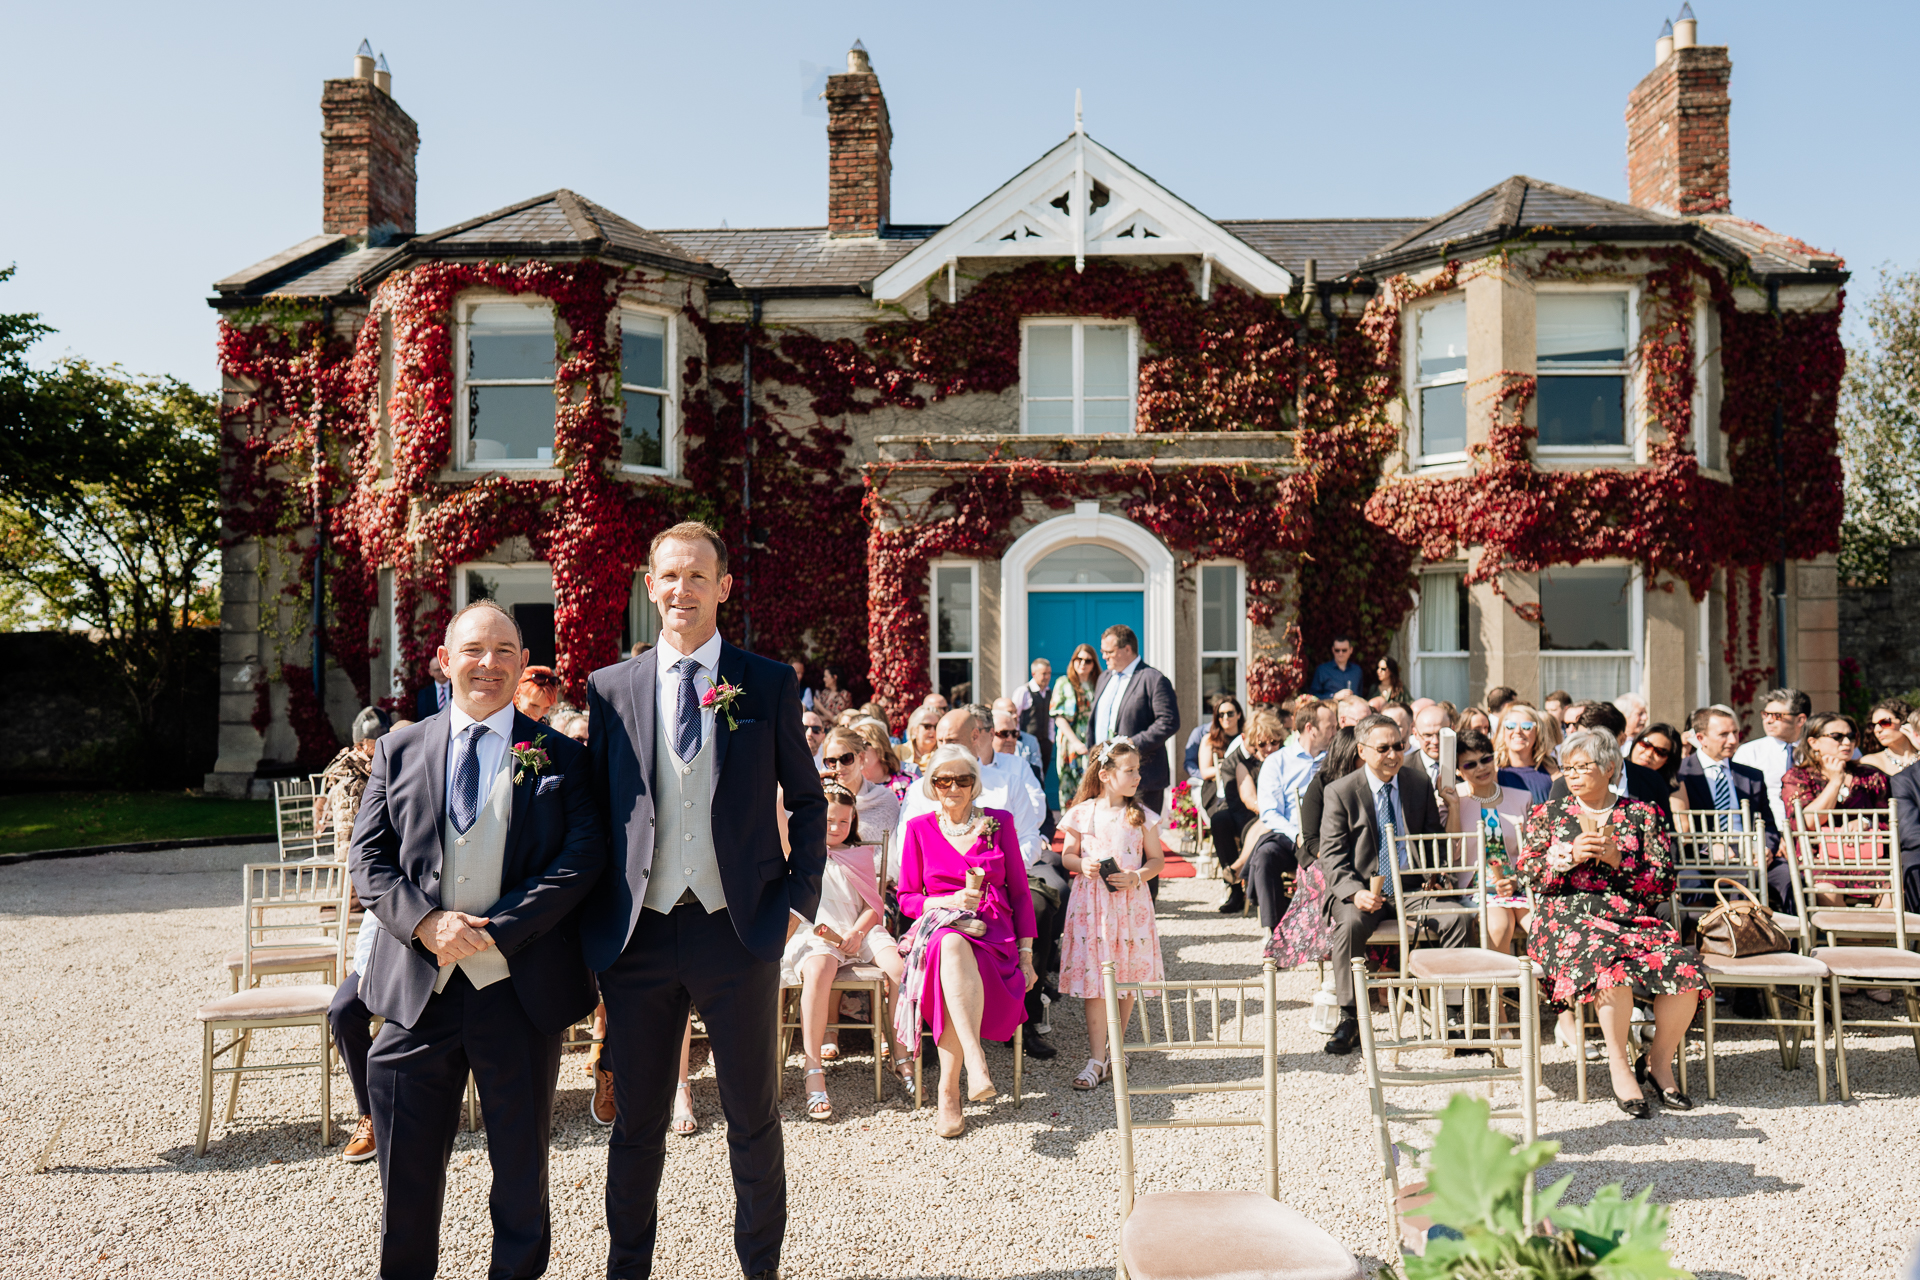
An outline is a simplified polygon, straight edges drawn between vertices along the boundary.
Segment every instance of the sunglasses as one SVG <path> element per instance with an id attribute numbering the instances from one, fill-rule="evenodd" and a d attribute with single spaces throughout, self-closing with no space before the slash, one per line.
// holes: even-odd
<path id="1" fill-rule="evenodd" d="M 996 739 L 1017 739 L 1019 730 L 995 730 L 992 736 Z"/>
<path id="2" fill-rule="evenodd" d="M 1672 757 L 1673 751 L 1671 747 L 1657 745 L 1649 741 L 1643 740 L 1636 745 L 1650 754 L 1666 759 Z"/>
<path id="3" fill-rule="evenodd" d="M 1382 745 L 1362 744 L 1367 749 L 1385 755 L 1405 754 L 1406 746 L 1404 742 L 1396 742 Z"/>
<path id="4" fill-rule="evenodd" d="M 1819 736 L 1838 743 L 1853 743 L 1856 739 L 1855 734 L 1839 732 L 1830 732 Z"/>
<path id="5" fill-rule="evenodd" d="M 1511 732 L 1530 732 L 1536 728 L 1536 723 L 1530 720 L 1526 721 L 1508 720 L 1503 723 L 1504 730 Z"/>
<path id="6" fill-rule="evenodd" d="M 1489 756 L 1458 761 L 1458 767 L 1464 771 L 1473 771 L 1495 764 Z"/>
<path id="7" fill-rule="evenodd" d="M 858 758 L 858 753 L 850 753 L 834 757 L 822 756 L 821 761 L 822 765 L 838 768 L 850 765 Z"/>
<path id="8" fill-rule="evenodd" d="M 1769 711 L 1762 712 L 1762 720 L 1771 721 L 1780 721 L 1793 718 L 1792 714 L 1787 712 Z"/>
<path id="9" fill-rule="evenodd" d="M 1871 726 L 1875 729 L 1880 729 L 1893 728 L 1898 726 L 1899 722 L 1893 719 L 1876 719 L 1871 722 Z"/>
<path id="10" fill-rule="evenodd" d="M 930 779 L 932 787 L 937 791 L 948 791 L 958 789 L 971 789 L 974 781 L 970 775 L 937 775 Z"/>
<path id="11" fill-rule="evenodd" d="M 826 733 L 826 729 L 819 726 L 807 725 L 803 725 L 803 729 L 806 736 L 820 736 L 824 737 Z"/>
<path id="12" fill-rule="evenodd" d="M 557 688 L 561 684 L 559 679 L 556 675 L 538 674 L 525 676 L 523 682 L 543 688 Z"/>

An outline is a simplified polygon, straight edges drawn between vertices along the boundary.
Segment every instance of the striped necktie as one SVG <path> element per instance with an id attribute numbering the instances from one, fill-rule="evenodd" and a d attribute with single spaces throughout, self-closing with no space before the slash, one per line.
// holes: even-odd
<path id="1" fill-rule="evenodd" d="M 670 668 L 680 679 L 676 700 L 675 753 L 684 762 L 691 761 L 698 752 L 701 744 L 701 711 L 699 695 L 694 684 L 699 663 L 691 658 L 682 658 Z"/>
<path id="2" fill-rule="evenodd" d="M 1737 806 L 1729 775 L 1729 766 L 1723 761 L 1716 764 L 1709 772 L 1709 779 L 1715 808 L 1719 810 L 1732 810 Z"/>
<path id="3" fill-rule="evenodd" d="M 1390 782 L 1381 788 L 1376 809 L 1379 827 L 1378 837 L 1379 847 L 1378 872 L 1384 879 L 1383 892 L 1390 897 L 1394 895 L 1394 835 L 1400 824 L 1395 810 L 1394 785 Z"/>
<path id="4" fill-rule="evenodd" d="M 479 739 L 490 731 L 484 723 L 473 723 L 461 736 L 456 745 L 452 784 L 449 797 L 449 816 L 456 831 L 464 835 L 476 822 L 479 799 L 479 769 L 477 746 Z"/>

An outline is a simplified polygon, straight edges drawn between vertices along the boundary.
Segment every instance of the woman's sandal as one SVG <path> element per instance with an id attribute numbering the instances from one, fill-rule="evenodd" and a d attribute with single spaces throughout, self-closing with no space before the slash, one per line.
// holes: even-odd
<path id="1" fill-rule="evenodd" d="M 1108 1078 L 1108 1065 L 1106 1061 L 1089 1058 L 1086 1065 L 1071 1083 L 1073 1088 L 1078 1091 L 1090 1091 Z"/>
<path id="2" fill-rule="evenodd" d="M 830 1062 L 838 1060 L 840 1056 L 840 1050 L 836 1040 L 822 1042 L 819 1056 L 823 1062 Z"/>
<path id="3" fill-rule="evenodd" d="M 825 1121 L 831 1120 L 833 1116 L 833 1108 L 828 1094 L 825 1090 L 807 1091 L 807 1115 L 810 1120 Z M 824 1072 L 820 1067 L 806 1070 L 804 1078 L 819 1075 L 824 1082 Z"/>
<path id="4" fill-rule="evenodd" d="M 671 1131 L 680 1136 L 690 1136 L 698 1130 L 698 1121 L 691 1108 L 690 1084 L 683 1082 L 676 1087 L 675 1102 L 670 1125 Z"/>
<path id="5" fill-rule="evenodd" d="M 887 1055 L 886 1070 L 898 1083 L 907 1095 L 911 1096 L 913 1089 L 913 1069 L 910 1062 Z"/>

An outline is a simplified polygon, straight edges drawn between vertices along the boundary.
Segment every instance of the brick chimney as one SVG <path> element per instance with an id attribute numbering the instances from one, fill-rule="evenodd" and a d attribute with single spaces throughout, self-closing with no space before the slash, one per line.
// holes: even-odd
<path id="1" fill-rule="evenodd" d="M 374 245 L 385 243 L 416 232 L 416 180 L 417 124 L 391 99 L 384 55 L 376 65 L 370 46 L 363 41 L 353 77 L 323 82 L 323 232 L 364 238 Z"/>
<path id="2" fill-rule="evenodd" d="M 1636 206 L 1687 217 L 1729 211 L 1729 169 L 1730 59 L 1726 47 L 1700 47 L 1693 43 L 1696 26 L 1689 6 L 1682 10 L 1682 19 L 1656 41 L 1656 66 L 1630 93 L 1627 111 L 1629 200 Z"/>
<path id="3" fill-rule="evenodd" d="M 828 226 L 831 238 L 875 237 L 888 225 L 890 211 L 891 127 L 885 98 L 864 47 L 857 40 L 848 54 L 848 72 L 827 78 L 829 167 Z"/>

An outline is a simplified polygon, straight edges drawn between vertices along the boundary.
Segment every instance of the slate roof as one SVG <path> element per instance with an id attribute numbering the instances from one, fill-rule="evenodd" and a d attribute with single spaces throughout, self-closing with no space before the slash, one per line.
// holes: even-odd
<path id="1" fill-rule="evenodd" d="M 731 229 L 686 229 L 661 232 L 724 270 L 737 289 L 774 293 L 857 291 L 941 228 L 937 226 L 903 225 L 888 227 L 876 238 L 831 238 L 826 227 Z"/>
<path id="2" fill-rule="evenodd" d="M 1286 220 L 1222 219 L 1218 223 L 1255 250 L 1297 276 L 1303 275 L 1307 258 L 1314 258 L 1319 279 L 1333 279 L 1355 270 L 1362 258 L 1425 224 L 1421 218 L 1350 218 L 1346 219 L 1290 219 Z"/>
<path id="3" fill-rule="evenodd" d="M 439 258 L 475 255 L 530 256 L 593 254 L 713 276 L 721 274 L 696 254 L 571 191 L 562 188 L 445 229 L 412 238 L 402 247 L 406 257 Z"/>

